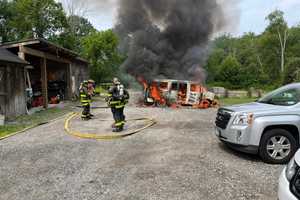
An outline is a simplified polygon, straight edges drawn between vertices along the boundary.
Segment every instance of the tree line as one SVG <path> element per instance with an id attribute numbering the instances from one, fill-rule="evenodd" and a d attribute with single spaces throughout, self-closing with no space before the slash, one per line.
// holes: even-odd
<path id="1" fill-rule="evenodd" d="M 90 61 L 90 73 L 92 78 L 98 82 L 103 82 L 110 81 L 112 77 L 119 72 L 119 67 L 123 61 L 123 56 L 117 51 L 118 43 L 118 39 L 112 30 L 101 31 L 97 31 L 89 21 L 84 17 L 73 12 L 67 13 L 62 4 L 53 0 L 0 0 L 0 44 L 7 42 L 18 41 L 26 39 L 39 38 L 43 38 L 48 40 L 61 46 L 74 51 Z M 68 6 L 72 7 L 73 5 Z"/>
<path id="2" fill-rule="evenodd" d="M 275 10 L 266 17 L 268 25 L 262 34 L 246 33 L 242 36 L 238 37 L 234 37 L 229 34 L 222 35 L 211 41 L 211 50 L 205 68 L 207 71 L 207 81 L 209 85 L 218 85 L 233 89 L 256 87 L 269 89 L 265 87 L 267 86 L 271 89 L 280 85 L 293 82 L 300 80 L 300 25 L 292 27 L 288 27 L 283 11 Z M 73 12 L 67 13 L 63 8 L 62 4 L 52 0 L 0 0 L 0 43 L 15 41 L 32 38 L 44 38 L 66 48 L 74 51 L 90 61 L 90 76 L 98 82 L 104 82 L 109 81 L 113 76 L 118 75 L 122 77 L 125 81 L 131 81 L 130 77 L 121 72 L 120 67 L 125 58 L 118 50 L 119 43 L 118 38 L 111 30 L 101 31 L 97 31 L 89 21 L 84 17 Z"/>
<path id="3" fill-rule="evenodd" d="M 263 33 L 257 35 L 253 33 L 246 33 L 240 37 L 234 37 L 228 34 L 223 35 L 214 39 L 212 42 L 212 50 L 205 67 L 208 73 L 208 83 L 211 85 L 219 85 L 230 88 L 235 89 L 254 87 L 268 89 L 272 89 L 281 85 L 295 82 L 300 80 L 300 25 L 292 27 L 288 27 L 287 23 L 284 17 L 284 13 L 279 10 L 275 10 L 266 17 L 268 24 Z"/>

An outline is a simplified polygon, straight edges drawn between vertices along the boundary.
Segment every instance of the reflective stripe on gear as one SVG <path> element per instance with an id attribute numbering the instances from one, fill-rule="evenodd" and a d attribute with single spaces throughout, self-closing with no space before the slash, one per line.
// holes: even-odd
<path id="1" fill-rule="evenodd" d="M 121 108 L 125 107 L 124 106 L 121 101 L 112 101 L 108 102 L 108 105 L 111 107 L 117 108 L 117 109 Z"/>
<path id="2" fill-rule="evenodd" d="M 125 121 L 122 121 L 114 124 L 116 125 L 114 126 L 118 127 L 123 126 L 125 123 Z"/>
<path id="3" fill-rule="evenodd" d="M 88 94 L 86 92 L 82 91 L 80 93 L 80 101 L 82 105 L 82 106 L 86 106 L 90 105 L 90 104 L 92 101 Z"/>
<path id="4" fill-rule="evenodd" d="M 91 100 L 82 100 L 81 103 L 91 103 Z"/>
<path id="5" fill-rule="evenodd" d="M 125 107 L 125 105 L 118 105 L 114 107 L 117 109 L 119 109 Z"/>
<path id="6" fill-rule="evenodd" d="M 122 102 L 120 101 L 110 101 L 109 104 L 112 105 L 120 104 Z"/>

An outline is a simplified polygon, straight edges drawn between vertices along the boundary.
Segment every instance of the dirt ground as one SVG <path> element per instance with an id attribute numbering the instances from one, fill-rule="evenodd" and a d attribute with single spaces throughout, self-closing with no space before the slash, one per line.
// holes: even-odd
<path id="1" fill-rule="evenodd" d="M 0 142 L 0 199 L 28 200 L 77 199 L 81 200 L 112 199 L 172 199 L 231 200 L 236 199 L 240 200 L 249 199 L 271 200 L 276 199 L 277 181 L 283 166 L 265 164 L 257 157 L 232 151 L 218 141 L 214 134 L 213 124 L 216 113 L 216 109 L 199 110 L 184 109 L 180 110 L 157 108 L 138 108 L 132 104 L 126 108 L 126 118 L 150 117 L 155 118 L 158 124 L 135 135 L 123 139 L 106 141 L 81 139 L 68 135 L 64 131 L 64 119 L 31 130 Z M 85 122 L 75 118 L 71 124 L 73 130 L 102 133 L 110 131 L 111 119 L 110 109 L 98 109 L 93 111 L 96 115 L 95 119 Z M 144 125 L 130 122 L 126 126 L 127 130 Z"/>

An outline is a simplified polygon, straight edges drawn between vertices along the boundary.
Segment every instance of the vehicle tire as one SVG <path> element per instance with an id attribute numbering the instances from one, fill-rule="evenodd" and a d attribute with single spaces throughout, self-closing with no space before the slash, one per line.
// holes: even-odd
<path id="1" fill-rule="evenodd" d="M 269 130 L 262 136 L 259 149 L 259 154 L 263 161 L 267 163 L 274 164 L 284 164 L 288 162 L 294 155 L 297 150 L 298 146 L 296 140 L 290 132 L 284 129 L 273 129 Z"/>

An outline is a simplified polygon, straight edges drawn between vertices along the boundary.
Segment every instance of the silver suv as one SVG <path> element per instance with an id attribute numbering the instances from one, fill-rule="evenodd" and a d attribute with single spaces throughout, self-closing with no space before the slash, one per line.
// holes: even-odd
<path id="1" fill-rule="evenodd" d="M 298 148 L 300 143 L 300 136 L 299 132 L 300 128 L 300 82 L 282 87 L 268 94 L 264 97 L 255 102 L 251 103 L 220 108 L 218 111 L 215 124 L 215 132 L 219 139 L 231 148 L 248 153 L 259 154 L 262 159 L 267 163 L 278 164 L 287 163 L 292 157 Z"/>

